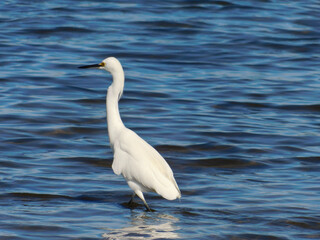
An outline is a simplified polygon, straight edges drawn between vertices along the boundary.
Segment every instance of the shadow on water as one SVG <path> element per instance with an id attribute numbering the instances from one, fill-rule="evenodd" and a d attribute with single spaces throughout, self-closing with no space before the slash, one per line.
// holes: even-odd
<path id="1" fill-rule="evenodd" d="M 172 215 L 154 212 L 137 212 L 133 210 L 131 212 L 129 226 L 117 229 L 106 229 L 108 232 L 102 235 L 104 239 L 108 239 L 112 240 L 119 239 L 179 239 L 181 238 L 178 232 L 176 231 L 180 229 L 176 225 L 180 220 Z"/>

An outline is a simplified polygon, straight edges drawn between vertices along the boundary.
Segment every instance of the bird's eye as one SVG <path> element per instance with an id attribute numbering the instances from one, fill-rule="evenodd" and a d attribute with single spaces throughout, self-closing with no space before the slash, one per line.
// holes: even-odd
<path id="1" fill-rule="evenodd" d="M 106 65 L 104 64 L 106 63 L 102 62 L 98 65 L 104 67 Z"/>

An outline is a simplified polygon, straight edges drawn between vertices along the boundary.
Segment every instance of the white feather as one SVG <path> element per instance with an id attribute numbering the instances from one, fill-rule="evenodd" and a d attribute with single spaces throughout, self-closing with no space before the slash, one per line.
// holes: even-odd
<path id="1" fill-rule="evenodd" d="M 121 119 L 118 106 L 118 102 L 123 92 L 124 86 L 124 73 L 120 62 L 114 57 L 107 58 L 101 63 L 97 65 L 92 65 L 81 67 L 84 68 L 99 66 L 98 69 L 103 69 L 110 72 L 113 77 L 113 81 L 108 90 L 106 99 L 107 111 L 108 133 L 111 146 L 114 152 L 114 158 L 112 168 L 115 174 L 123 176 L 127 182 L 129 186 L 143 201 L 148 210 L 150 210 L 144 198 L 143 193 L 144 192 L 152 191 L 157 193 L 168 200 L 173 200 L 181 197 L 181 194 L 170 167 L 161 155 L 156 150 L 133 131 L 125 127 Z"/>
<path id="2" fill-rule="evenodd" d="M 172 170 L 162 156 L 150 145 L 130 129 L 124 128 L 119 135 L 119 137 L 116 141 L 114 147 L 114 158 L 112 167 L 115 174 L 122 174 L 126 181 L 133 181 L 139 184 L 143 188 L 148 191 L 152 191 L 157 193 L 168 200 L 173 200 L 181 197 L 180 191 L 174 178 Z"/>

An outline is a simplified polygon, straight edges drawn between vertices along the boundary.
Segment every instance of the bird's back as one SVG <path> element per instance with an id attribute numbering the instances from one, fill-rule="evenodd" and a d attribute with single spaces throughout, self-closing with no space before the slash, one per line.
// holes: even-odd
<path id="1" fill-rule="evenodd" d="M 127 181 L 133 181 L 136 183 L 141 185 L 144 190 L 156 192 L 163 197 L 169 200 L 180 198 L 181 194 L 170 167 L 161 155 L 150 145 L 130 129 L 124 128 L 119 134 L 113 146 L 114 152 L 114 158 L 112 166 L 113 170 L 117 175 L 122 174 Z"/>

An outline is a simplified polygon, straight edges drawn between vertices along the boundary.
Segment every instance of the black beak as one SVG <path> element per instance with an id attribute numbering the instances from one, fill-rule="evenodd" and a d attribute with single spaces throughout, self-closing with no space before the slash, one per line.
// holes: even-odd
<path id="1" fill-rule="evenodd" d="M 98 68 L 102 66 L 101 62 L 100 64 L 99 64 L 88 65 L 77 67 L 82 69 L 91 68 Z"/>

